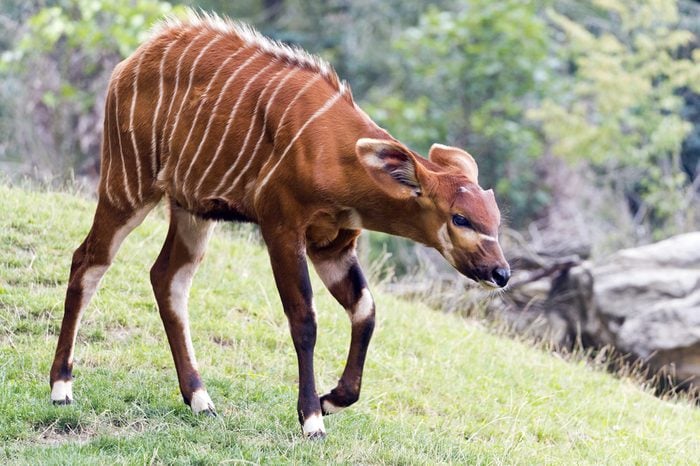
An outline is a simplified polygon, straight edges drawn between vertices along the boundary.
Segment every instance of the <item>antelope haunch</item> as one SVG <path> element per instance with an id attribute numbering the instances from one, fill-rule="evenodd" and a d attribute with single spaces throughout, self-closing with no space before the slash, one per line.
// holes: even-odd
<path id="1" fill-rule="evenodd" d="M 322 416 L 337 412 L 358 400 L 365 357 L 374 326 L 375 306 L 356 257 L 356 242 L 362 228 L 394 234 L 434 247 L 461 273 L 485 286 L 504 287 L 511 275 L 497 240 L 500 216 L 493 194 L 478 187 L 476 161 L 464 150 L 436 144 L 424 160 L 375 124 L 354 102 L 349 89 L 326 63 L 303 52 L 264 38 L 249 27 L 212 16 L 191 14 L 187 20 L 166 20 L 139 49 L 115 68 L 107 92 L 98 205 L 90 232 L 73 255 L 63 320 L 50 376 L 52 401 L 71 403 L 73 353 L 80 317 L 122 242 L 164 195 L 170 203 L 170 226 L 165 243 L 151 270 L 151 281 L 175 363 L 182 397 L 195 413 L 214 413 L 214 406 L 199 375 L 189 329 L 187 301 L 193 275 L 202 258 L 215 220 L 257 222 L 268 249 L 274 276 L 288 321 L 298 360 L 299 380 L 298 413 L 304 434 L 314 438 L 325 434 Z M 325 285 L 350 316 L 352 331 L 347 364 L 336 387 L 320 398 L 316 391 L 313 367 L 316 321 L 307 265 L 308 255 Z"/>

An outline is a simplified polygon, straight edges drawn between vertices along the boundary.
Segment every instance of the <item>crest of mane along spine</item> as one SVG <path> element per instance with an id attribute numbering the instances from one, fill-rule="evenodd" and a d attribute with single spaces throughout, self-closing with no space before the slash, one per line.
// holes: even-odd
<path id="1" fill-rule="evenodd" d="M 288 44 L 266 37 L 249 24 L 213 13 L 188 9 L 184 16 L 170 14 L 155 24 L 151 30 L 150 40 L 153 40 L 165 32 L 185 28 L 208 28 L 224 35 L 230 35 L 239 39 L 250 46 L 256 47 L 263 52 L 293 66 L 295 66 L 318 73 L 351 103 L 355 105 L 349 84 L 344 80 L 340 79 L 332 66 L 325 60 L 304 50 L 297 46 Z"/>

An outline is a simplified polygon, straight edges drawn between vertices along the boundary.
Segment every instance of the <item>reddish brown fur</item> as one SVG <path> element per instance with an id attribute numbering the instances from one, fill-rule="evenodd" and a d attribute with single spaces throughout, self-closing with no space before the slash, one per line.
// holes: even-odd
<path id="1" fill-rule="evenodd" d="M 74 256 L 63 324 L 50 381 L 71 381 L 73 337 L 93 283 L 104 271 L 98 265 L 109 265 L 120 241 L 164 195 L 171 200 L 173 214 L 165 245 L 152 270 L 152 282 L 175 361 L 183 397 L 196 410 L 212 411 L 214 405 L 201 399 L 204 388 L 196 368 L 186 321 L 186 296 L 192 274 L 204 251 L 207 223 L 195 218 L 248 220 L 257 223 L 268 246 L 275 279 L 287 314 L 299 363 L 299 417 L 307 436 L 324 434 L 315 417 L 349 405 L 358 399 L 365 356 L 374 325 L 374 307 L 354 251 L 360 227 L 403 236 L 438 249 L 455 267 L 475 280 L 493 282 L 492 270 L 508 271 L 496 238 L 500 219 L 493 195 L 478 188 L 476 163 L 465 151 L 434 145 L 429 160 L 418 157 L 371 121 L 355 104 L 349 90 L 327 66 L 302 54 L 256 38 L 238 26 L 224 25 L 217 18 L 197 18 L 167 26 L 115 69 L 107 96 L 99 203 L 92 230 Z M 315 317 L 305 255 L 310 257 L 328 288 L 352 318 L 352 340 L 346 368 L 335 390 L 318 398 L 313 375 L 313 348 L 316 336 Z M 456 214 L 468 217 L 474 227 L 467 230 L 452 223 Z M 62 391 L 57 389 L 52 399 L 62 401 Z"/>

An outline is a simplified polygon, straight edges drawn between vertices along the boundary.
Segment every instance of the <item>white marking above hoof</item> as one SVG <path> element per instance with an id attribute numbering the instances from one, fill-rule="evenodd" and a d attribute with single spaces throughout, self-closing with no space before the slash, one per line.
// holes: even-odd
<path id="1" fill-rule="evenodd" d="M 59 380 L 54 382 L 52 387 L 51 394 L 51 399 L 54 404 L 68 404 L 72 403 L 73 399 L 72 388 L 72 381 L 63 381 Z"/>
<path id="2" fill-rule="evenodd" d="M 192 395 L 190 403 L 191 408 L 194 414 L 198 414 L 203 413 L 215 415 L 215 410 L 214 405 L 208 394 L 206 390 L 202 389 L 197 389 Z"/>
<path id="3" fill-rule="evenodd" d="M 325 437 L 326 433 L 322 416 L 319 414 L 313 414 L 306 418 L 302 427 L 304 435 L 308 438 L 321 438 Z"/>
<path id="4" fill-rule="evenodd" d="M 325 399 L 322 404 L 322 409 L 324 413 L 329 414 L 334 414 L 339 412 L 343 410 L 344 408 L 345 407 L 340 407 L 335 405 L 331 402 L 329 400 Z"/>

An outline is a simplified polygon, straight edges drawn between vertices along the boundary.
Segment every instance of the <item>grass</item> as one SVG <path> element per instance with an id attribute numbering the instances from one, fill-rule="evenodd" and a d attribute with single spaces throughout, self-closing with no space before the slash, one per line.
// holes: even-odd
<path id="1" fill-rule="evenodd" d="M 700 410 L 683 401 L 661 401 L 627 379 L 617 379 L 582 362 L 567 362 L 554 355 L 485 331 L 478 323 L 431 311 L 418 302 L 405 302 L 375 291 L 379 321 L 370 350 L 360 402 L 342 413 L 325 419 L 329 436 L 323 443 L 303 440 L 296 418 L 296 363 L 286 322 L 276 293 L 264 248 L 251 238 L 219 225 L 194 284 L 190 301 L 194 342 L 203 376 L 220 415 L 215 419 L 193 416 L 181 400 L 171 358 L 149 285 L 148 271 L 164 239 L 167 227 L 162 210 L 148 218 L 126 241 L 84 317 L 77 344 L 74 391 L 76 404 L 59 408 L 49 403 L 48 373 L 57 337 L 71 254 L 89 228 L 95 203 L 72 194 L 39 192 L 0 186 L 0 459 L 1 463 L 94 464 L 190 463 L 355 464 L 693 464 L 700 458 Z M 313 276 L 320 322 L 316 355 L 318 384 L 321 392 L 332 388 L 343 367 L 349 338 L 347 317 Z"/>

